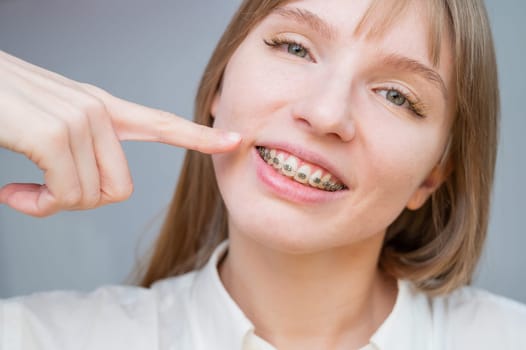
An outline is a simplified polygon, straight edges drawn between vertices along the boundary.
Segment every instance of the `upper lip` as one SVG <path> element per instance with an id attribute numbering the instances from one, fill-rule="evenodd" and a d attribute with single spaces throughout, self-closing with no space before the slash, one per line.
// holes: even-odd
<path id="1" fill-rule="evenodd" d="M 259 143 L 256 145 L 271 149 L 277 149 L 282 150 L 315 165 L 318 165 L 337 177 L 346 187 L 350 187 L 345 183 L 345 179 L 343 175 L 334 164 L 317 152 L 310 150 L 298 145 L 288 143 L 272 142 L 267 143 Z"/>

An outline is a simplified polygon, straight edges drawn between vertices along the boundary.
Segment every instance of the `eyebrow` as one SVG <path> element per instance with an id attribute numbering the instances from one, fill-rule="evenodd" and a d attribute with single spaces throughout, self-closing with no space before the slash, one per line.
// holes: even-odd
<path id="1" fill-rule="evenodd" d="M 311 29 L 319 34 L 324 37 L 331 39 L 336 37 L 337 30 L 331 25 L 324 20 L 316 14 L 304 9 L 284 7 L 277 7 L 272 10 L 272 13 L 275 13 L 283 17 L 294 21 L 300 24 L 307 24 Z"/>
<path id="2" fill-rule="evenodd" d="M 404 71 L 418 75 L 422 77 L 440 89 L 445 100 L 447 100 L 448 90 L 440 74 L 431 68 L 416 60 L 397 54 L 390 54 L 381 58 L 381 64 L 388 66 L 397 70 Z M 300 24 L 307 24 L 311 29 L 327 39 L 332 39 L 336 37 L 338 32 L 336 28 L 314 13 L 305 9 L 286 7 L 276 7 L 271 11 L 287 19 L 292 20 Z"/>
<path id="3" fill-rule="evenodd" d="M 397 54 L 391 54 L 383 57 L 381 60 L 381 64 L 385 65 L 397 70 L 404 71 L 418 75 L 422 77 L 440 89 L 442 93 L 445 100 L 447 100 L 448 92 L 446 85 L 443 80 L 439 73 L 422 63 L 416 60 Z"/>

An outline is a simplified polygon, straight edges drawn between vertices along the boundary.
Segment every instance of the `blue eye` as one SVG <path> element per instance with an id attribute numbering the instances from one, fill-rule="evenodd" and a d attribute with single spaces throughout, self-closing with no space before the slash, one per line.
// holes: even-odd
<path id="1" fill-rule="evenodd" d="M 309 60 L 314 61 L 310 52 L 309 49 L 300 43 L 296 42 L 296 41 L 283 38 L 274 38 L 269 41 L 265 40 L 264 41 L 265 44 L 273 48 L 278 49 L 285 51 L 290 54 L 296 56 L 300 58 L 311 59 Z"/>
<path id="2" fill-rule="evenodd" d="M 308 53 L 307 49 L 302 46 L 302 45 L 295 43 L 287 43 L 287 50 L 289 54 L 295 55 L 299 57 L 303 58 L 307 57 Z"/>
<path id="3" fill-rule="evenodd" d="M 392 89 L 391 89 L 386 92 L 386 99 L 398 106 L 402 106 L 406 104 L 407 100 L 407 99 L 403 94 L 396 90 Z"/>
<path id="4" fill-rule="evenodd" d="M 410 111 L 419 117 L 425 117 L 424 113 L 426 109 L 423 103 L 415 97 L 411 97 L 408 93 L 403 93 L 397 88 L 387 88 L 383 89 L 377 89 L 376 92 L 382 96 L 391 103 L 396 106 L 404 108 Z"/>

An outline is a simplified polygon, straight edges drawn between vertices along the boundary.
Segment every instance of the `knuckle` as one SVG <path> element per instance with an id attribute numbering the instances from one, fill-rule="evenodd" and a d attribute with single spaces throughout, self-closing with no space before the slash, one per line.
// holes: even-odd
<path id="1" fill-rule="evenodd" d="M 98 190 L 96 191 L 91 191 L 87 194 L 85 195 L 81 204 L 82 208 L 90 209 L 93 208 L 97 207 L 100 201 L 100 191 Z"/>
<path id="2" fill-rule="evenodd" d="M 157 110 L 158 118 L 159 116 L 159 121 L 162 123 L 169 123 L 172 121 L 173 121 L 174 116 L 173 114 L 163 110 Z"/>
<path id="3" fill-rule="evenodd" d="M 95 98 L 104 100 L 106 98 L 111 96 L 108 92 L 94 85 L 86 83 L 78 83 L 81 89 L 82 90 L 88 95 Z"/>
<path id="4" fill-rule="evenodd" d="M 133 193 L 134 189 L 133 185 L 132 183 L 128 183 L 128 184 L 119 189 L 117 198 L 118 196 L 119 201 L 123 201 L 129 199 Z"/>
<path id="5" fill-rule="evenodd" d="M 174 122 L 174 117 L 175 116 L 170 113 L 165 111 L 160 110 L 156 112 L 158 117 L 157 120 L 158 127 L 161 129 L 165 129 L 171 127 L 173 122 Z"/>
<path id="6" fill-rule="evenodd" d="M 93 94 L 100 95 L 108 94 L 106 91 L 94 85 L 87 83 L 79 82 L 78 84 L 80 85 L 83 90 Z"/>
<path id="7" fill-rule="evenodd" d="M 167 139 L 167 135 L 173 127 L 174 115 L 166 111 L 158 110 L 157 113 L 158 118 L 156 122 L 157 140 L 160 142 L 165 142 Z"/>
<path id="8" fill-rule="evenodd" d="M 48 141 L 51 147 L 56 148 L 61 148 L 65 146 L 69 143 L 69 130 L 67 125 L 64 121 L 57 119 L 52 119 L 45 124 L 47 129 L 47 133 L 49 137 Z"/>
<path id="9" fill-rule="evenodd" d="M 60 198 L 60 203 L 62 203 L 62 206 L 66 208 L 71 208 L 76 206 L 81 202 L 82 196 L 82 192 L 80 188 L 74 188 L 76 189 L 71 189 L 65 194 Z"/>
<path id="10" fill-rule="evenodd" d="M 67 118 L 71 123 L 73 128 L 78 131 L 80 129 L 88 129 L 91 123 L 99 121 L 106 114 L 106 110 L 105 106 L 102 101 L 95 97 L 89 96 L 82 96 L 77 99 L 74 109 L 69 113 Z"/>
<path id="11" fill-rule="evenodd" d="M 81 105 L 87 116 L 91 118 L 94 117 L 99 116 L 105 113 L 106 113 L 106 109 L 105 105 L 102 100 L 94 96 L 86 96 L 81 100 Z"/>
<path id="12" fill-rule="evenodd" d="M 73 133 L 78 134 L 84 134 L 89 132 L 89 122 L 87 118 L 88 114 L 83 110 L 76 109 L 75 111 L 70 114 L 70 119 L 68 127 L 70 128 Z"/>
<path id="13" fill-rule="evenodd" d="M 115 203 L 124 201 L 130 198 L 133 192 L 134 188 L 132 183 L 130 182 L 131 183 L 122 184 L 113 188 L 113 189 L 110 196 L 109 197 L 110 201 Z"/>
<path id="14" fill-rule="evenodd" d="M 106 115 L 107 115 L 107 109 L 104 100 L 103 96 L 108 95 L 105 91 L 95 86 L 85 83 L 79 83 L 82 91 L 79 92 L 76 97 L 76 107 L 78 110 L 80 115 L 77 117 L 84 119 L 91 120 L 95 119 L 97 120 Z"/>

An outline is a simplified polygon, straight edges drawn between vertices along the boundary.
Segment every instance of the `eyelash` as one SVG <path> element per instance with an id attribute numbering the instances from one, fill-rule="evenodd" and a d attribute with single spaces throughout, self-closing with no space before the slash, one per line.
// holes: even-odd
<path id="1" fill-rule="evenodd" d="M 310 50 L 306 46 L 299 42 L 295 40 L 291 39 L 278 37 L 275 37 L 269 40 L 264 39 L 264 43 L 272 48 L 277 49 L 279 49 L 286 45 L 289 46 L 295 45 L 304 50 L 305 50 L 306 55 L 308 56 L 311 61 L 314 61 L 313 56 Z M 297 56 L 297 57 L 302 58 L 304 57 Z"/>
<path id="2" fill-rule="evenodd" d="M 395 91 L 401 95 L 406 100 L 408 105 L 407 109 L 418 117 L 421 118 L 425 118 L 426 109 L 426 105 L 416 97 L 409 93 L 403 91 L 399 88 L 394 86 L 389 86 L 386 88 L 380 88 L 376 89 L 376 92 L 381 91 L 386 91 L 386 93 L 390 91 Z M 399 106 L 390 101 L 387 101 L 398 107 L 402 107 L 404 106 Z M 385 97 L 387 100 L 387 95 Z"/>
<path id="3" fill-rule="evenodd" d="M 407 109 L 418 117 L 423 118 L 425 117 L 425 105 L 419 100 L 410 94 L 394 86 L 390 86 L 390 87 L 382 89 L 376 89 L 376 91 L 385 91 L 387 92 L 392 90 L 397 92 L 406 99 L 408 105 Z M 274 49 L 279 49 L 286 45 L 295 45 L 304 50 L 307 56 L 309 56 L 310 60 L 314 61 L 310 50 L 306 46 L 299 42 L 291 39 L 278 37 L 274 37 L 269 40 L 264 39 L 264 43 L 270 47 Z M 304 58 L 296 55 L 294 55 L 300 58 Z M 394 102 L 393 105 L 398 106 Z M 397 107 L 403 107 L 402 105 Z M 387 100 L 387 95 L 385 97 Z"/>

